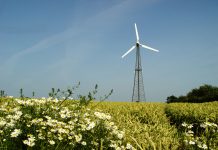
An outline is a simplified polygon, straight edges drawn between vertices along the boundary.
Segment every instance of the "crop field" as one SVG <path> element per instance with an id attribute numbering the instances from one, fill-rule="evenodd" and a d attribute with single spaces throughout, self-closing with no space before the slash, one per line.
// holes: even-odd
<path id="1" fill-rule="evenodd" d="M 57 100 L 49 98 L 33 99 L 0 98 L 0 147 L 3 149 L 55 149 L 59 150 L 66 149 L 140 149 L 156 150 L 199 149 L 218 149 L 218 102 L 203 103 L 199 104 L 183 103 L 173 103 L 169 104 L 163 103 L 153 103 L 149 102 L 143 103 L 121 102 L 96 102 L 92 101 L 88 104 L 86 101 L 62 100 Z"/>
<path id="2" fill-rule="evenodd" d="M 218 130 L 217 126 L 218 122 L 218 102 L 204 103 L 199 104 L 181 103 L 174 103 L 170 104 L 160 103 L 126 103 L 106 102 L 101 104 L 97 107 L 111 114 L 113 114 L 115 122 L 117 123 L 119 127 L 126 130 L 126 135 L 133 145 L 139 149 L 218 149 Z"/>

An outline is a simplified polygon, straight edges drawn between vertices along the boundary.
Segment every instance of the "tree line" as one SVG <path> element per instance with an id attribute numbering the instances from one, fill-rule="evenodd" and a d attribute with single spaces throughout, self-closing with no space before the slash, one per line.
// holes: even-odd
<path id="1" fill-rule="evenodd" d="M 180 102 L 198 103 L 208 102 L 217 101 L 218 101 L 218 87 L 206 84 L 204 85 L 203 85 L 198 88 L 193 89 L 184 96 L 181 96 L 177 97 L 173 95 L 167 97 L 166 101 L 167 103 Z"/>

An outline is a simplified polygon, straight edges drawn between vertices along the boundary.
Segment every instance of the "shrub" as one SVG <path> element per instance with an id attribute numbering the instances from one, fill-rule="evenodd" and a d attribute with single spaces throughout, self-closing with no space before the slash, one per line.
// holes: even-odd
<path id="1" fill-rule="evenodd" d="M 200 124 L 197 123 L 193 124 L 182 123 L 183 131 L 183 135 L 184 139 L 183 140 L 184 144 L 184 148 L 189 149 L 216 149 L 218 146 L 218 125 L 214 123 L 208 122 L 207 121 Z M 198 130 L 194 130 L 194 126 L 196 128 L 198 128 Z M 200 129 L 201 133 L 198 133 Z"/>
<path id="2" fill-rule="evenodd" d="M 72 101 L 71 106 L 69 107 L 60 107 L 60 104 L 64 101 L 50 98 L 42 98 L 40 99 L 27 99 L 23 100 L 19 99 L 10 100 L 2 102 L 0 109 L 0 145 L 9 149 L 14 149 L 12 148 L 21 149 L 68 149 L 106 149 L 111 148 L 130 149 L 134 149 L 131 144 L 127 143 L 125 139 L 125 135 L 124 131 L 119 130 L 118 128 L 112 120 L 110 115 L 99 111 L 93 111 L 89 109 L 78 101 Z"/>

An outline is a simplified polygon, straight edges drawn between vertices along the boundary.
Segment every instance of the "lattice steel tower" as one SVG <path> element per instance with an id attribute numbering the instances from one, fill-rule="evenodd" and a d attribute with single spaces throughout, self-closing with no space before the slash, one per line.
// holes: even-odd
<path id="1" fill-rule="evenodd" d="M 136 45 L 136 60 L 135 69 L 134 84 L 133 88 L 132 101 L 132 102 L 136 101 L 135 102 L 145 101 L 145 97 L 144 86 L 143 81 L 142 68 L 141 63 L 140 48 L 138 42 Z"/>
<path id="2" fill-rule="evenodd" d="M 135 28 L 136 36 L 137 42 L 136 40 L 136 45 L 132 46 L 122 57 L 123 58 L 134 49 L 136 48 L 136 58 L 135 71 L 134 84 L 133 88 L 132 101 L 134 102 L 138 102 L 145 101 L 145 96 L 143 80 L 142 71 L 141 61 L 140 50 L 140 46 L 147 49 L 154 51 L 159 52 L 159 50 L 157 50 L 148 46 L 144 45 L 139 42 L 139 36 L 136 23 L 135 24 Z"/>

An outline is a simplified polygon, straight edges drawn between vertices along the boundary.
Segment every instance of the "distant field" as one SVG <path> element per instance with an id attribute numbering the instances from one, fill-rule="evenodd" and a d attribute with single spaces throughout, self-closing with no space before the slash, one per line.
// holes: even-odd
<path id="1" fill-rule="evenodd" d="M 193 129 L 195 128 L 199 128 L 200 125 L 206 122 L 210 122 L 216 124 L 215 127 L 218 123 L 218 102 L 213 102 L 196 104 L 190 103 L 173 103 L 169 104 L 163 103 L 143 103 L 121 102 L 104 102 L 97 105 L 97 109 L 98 108 L 112 114 L 116 123 L 122 128 L 126 129 L 126 133 L 129 140 L 140 148 L 145 149 L 193 149 L 189 146 L 185 146 L 183 142 L 186 138 L 182 134 L 184 130 L 182 124 L 183 123 L 191 124 L 195 125 L 192 130 L 197 132 L 197 129 Z M 216 133 L 212 140 L 212 147 L 217 147 L 218 143 L 218 131 L 216 127 Z M 199 136 L 203 136 L 202 132 Z M 195 135 L 193 135 L 193 142 Z"/>
<path id="2" fill-rule="evenodd" d="M 128 140 L 139 149 L 177 149 L 179 146 L 179 139 L 177 135 L 177 129 L 173 126 L 171 126 L 169 121 L 165 114 L 165 110 L 166 104 L 164 103 L 146 103 L 118 102 L 103 102 L 98 105 L 96 109 L 100 109 L 109 113 L 113 116 L 114 120 L 120 128 L 125 129 Z"/>
<path id="3" fill-rule="evenodd" d="M 218 120 L 218 102 L 204 103 L 199 104 L 181 103 L 174 103 L 170 104 L 162 103 L 143 103 L 121 102 L 91 102 L 91 104 L 87 106 L 89 111 L 98 112 L 102 112 L 107 114 L 111 116 L 111 121 L 115 123 L 119 129 L 125 132 L 125 140 L 127 141 L 137 149 L 160 150 L 165 149 L 217 149 L 218 145 L 218 126 L 217 128 Z M 60 107 L 69 108 L 69 110 L 74 109 L 75 101 L 70 100 L 63 103 L 64 104 Z M 15 100 L 9 99 L 11 100 L 0 99 L 0 104 L 3 105 L 7 100 L 8 106 Z M 1 113 L 0 114 L 2 119 L 5 116 Z M 56 104 L 51 103 L 48 105 L 52 105 L 56 106 Z M 102 147 L 104 149 L 108 149 L 103 146 Z M 48 113 L 55 113 L 51 111 Z M 0 138 L 2 140 L 4 138 Z M 37 116 L 40 117 L 44 116 Z"/>

